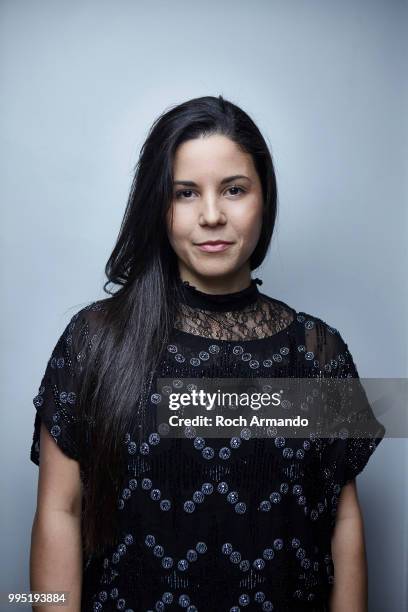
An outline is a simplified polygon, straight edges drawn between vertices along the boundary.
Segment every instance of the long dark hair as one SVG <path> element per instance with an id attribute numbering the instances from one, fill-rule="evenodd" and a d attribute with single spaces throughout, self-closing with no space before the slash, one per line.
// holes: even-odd
<path id="1" fill-rule="evenodd" d="M 116 542 L 118 502 L 125 464 L 123 449 L 128 432 L 137 431 L 138 444 L 142 442 L 145 435 L 144 392 L 161 358 L 173 326 L 178 295 L 178 268 L 176 255 L 169 243 L 166 226 L 166 213 L 170 209 L 173 196 L 173 160 L 178 146 L 188 140 L 215 134 L 224 135 L 233 141 L 246 153 L 251 155 L 262 185 L 263 201 L 263 221 L 259 241 L 250 258 L 250 270 L 260 267 L 269 247 L 277 215 L 277 185 L 271 154 L 261 133 L 251 118 L 237 106 L 221 97 L 206 96 L 190 100 L 170 108 L 154 122 L 142 147 L 136 167 L 124 216 L 116 243 L 105 267 L 107 279 L 103 290 L 111 296 L 99 301 L 97 310 L 88 309 L 92 338 L 81 383 L 79 411 L 86 419 L 92 433 L 82 437 L 80 451 L 84 480 L 83 531 L 86 554 L 99 554 Z M 107 289 L 111 283 L 117 290 Z"/>

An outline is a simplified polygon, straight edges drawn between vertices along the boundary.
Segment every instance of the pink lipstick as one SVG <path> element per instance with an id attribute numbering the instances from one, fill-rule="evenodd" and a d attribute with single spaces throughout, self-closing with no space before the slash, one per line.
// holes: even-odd
<path id="1" fill-rule="evenodd" d="M 213 241 L 209 241 L 201 243 L 196 245 L 201 250 L 207 252 L 220 252 L 225 250 L 233 243 L 226 241 L 219 240 L 215 240 Z"/>

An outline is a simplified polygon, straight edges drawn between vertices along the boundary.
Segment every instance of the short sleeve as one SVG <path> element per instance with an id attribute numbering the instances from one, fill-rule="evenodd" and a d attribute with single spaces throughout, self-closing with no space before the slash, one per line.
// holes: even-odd
<path id="1" fill-rule="evenodd" d="M 337 389 L 343 422 L 338 427 L 338 433 L 345 432 L 344 437 L 338 437 L 332 442 L 333 450 L 327 454 L 330 459 L 330 463 L 333 468 L 336 482 L 343 486 L 350 482 L 363 471 L 370 458 L 384 437 L 385 428 L 375 415 L 359 376 L 354 360 L 347 344 L 336 329 L 331 350 L 335 349 L 335 353 L 329 363 L 333 366 L 331 371 L 335 378 L 341 379 Z"/>
<path id="2" fill-rule="evenodd" d="M 348 397 L 350 402 L 347 408 L 351 434 L 345 441 L 344 465 L 342 467 L 342 485 L 346 484 L 355 478 L 364 469 L 372 455 L 385 436 L 385 427 L 376 417 L 359 377 L 356 365 L 347 344 L 341 339 L 343 347 L 344 362 L 340 369 L 340 375 L 351 379 L 351 393 Z"/>
<path id="3" fill-rule="evenodd" d="M 78 353 L 77 340 L 83 320 L 80 310 L 71 319 L 56 342 L 48 361 L 37 392 L 32 401 L 35 408 L 34 430 L 31 448 L 30 458 L 36 465 L 40 465 L 40 429 L 42 421 L 58 446 L 70 458 L 79 461 L 79 452 L 78 437 L 81 424 L 78 413 L 79 382 Z"/>

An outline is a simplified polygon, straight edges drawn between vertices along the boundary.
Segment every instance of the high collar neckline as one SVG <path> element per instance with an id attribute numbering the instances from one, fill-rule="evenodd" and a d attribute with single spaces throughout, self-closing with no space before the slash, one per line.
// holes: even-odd
<path id="1" fill-rule="evenodd" d="M 263 282 L 258 278 L 252 279 L 249 286 L 236 292 L 220 294 L 212 294 L 201 291 L 187 281 L 184 281 L 178 276 L 178 283 L 180 291 L 180 296 L 181 302 L 191 307 L 196 308 L 213 311 L 235 311 L 244 309 L 247 306 L 256 302 L 260 294 L 257 285 Z"/>

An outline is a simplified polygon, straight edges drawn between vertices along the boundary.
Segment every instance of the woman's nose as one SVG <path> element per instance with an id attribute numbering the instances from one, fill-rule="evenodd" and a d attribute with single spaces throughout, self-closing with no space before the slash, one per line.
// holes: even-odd
<path id="1" fill-rule="evenodd" d="M 209 196 L 202 200 L 202 204 L 200 212 L 200 220 L 205 223 L 209 225 L 215 225 L 221 222 L 225 222 L 225 214 L 222 209 L 216 197 Z"/>

